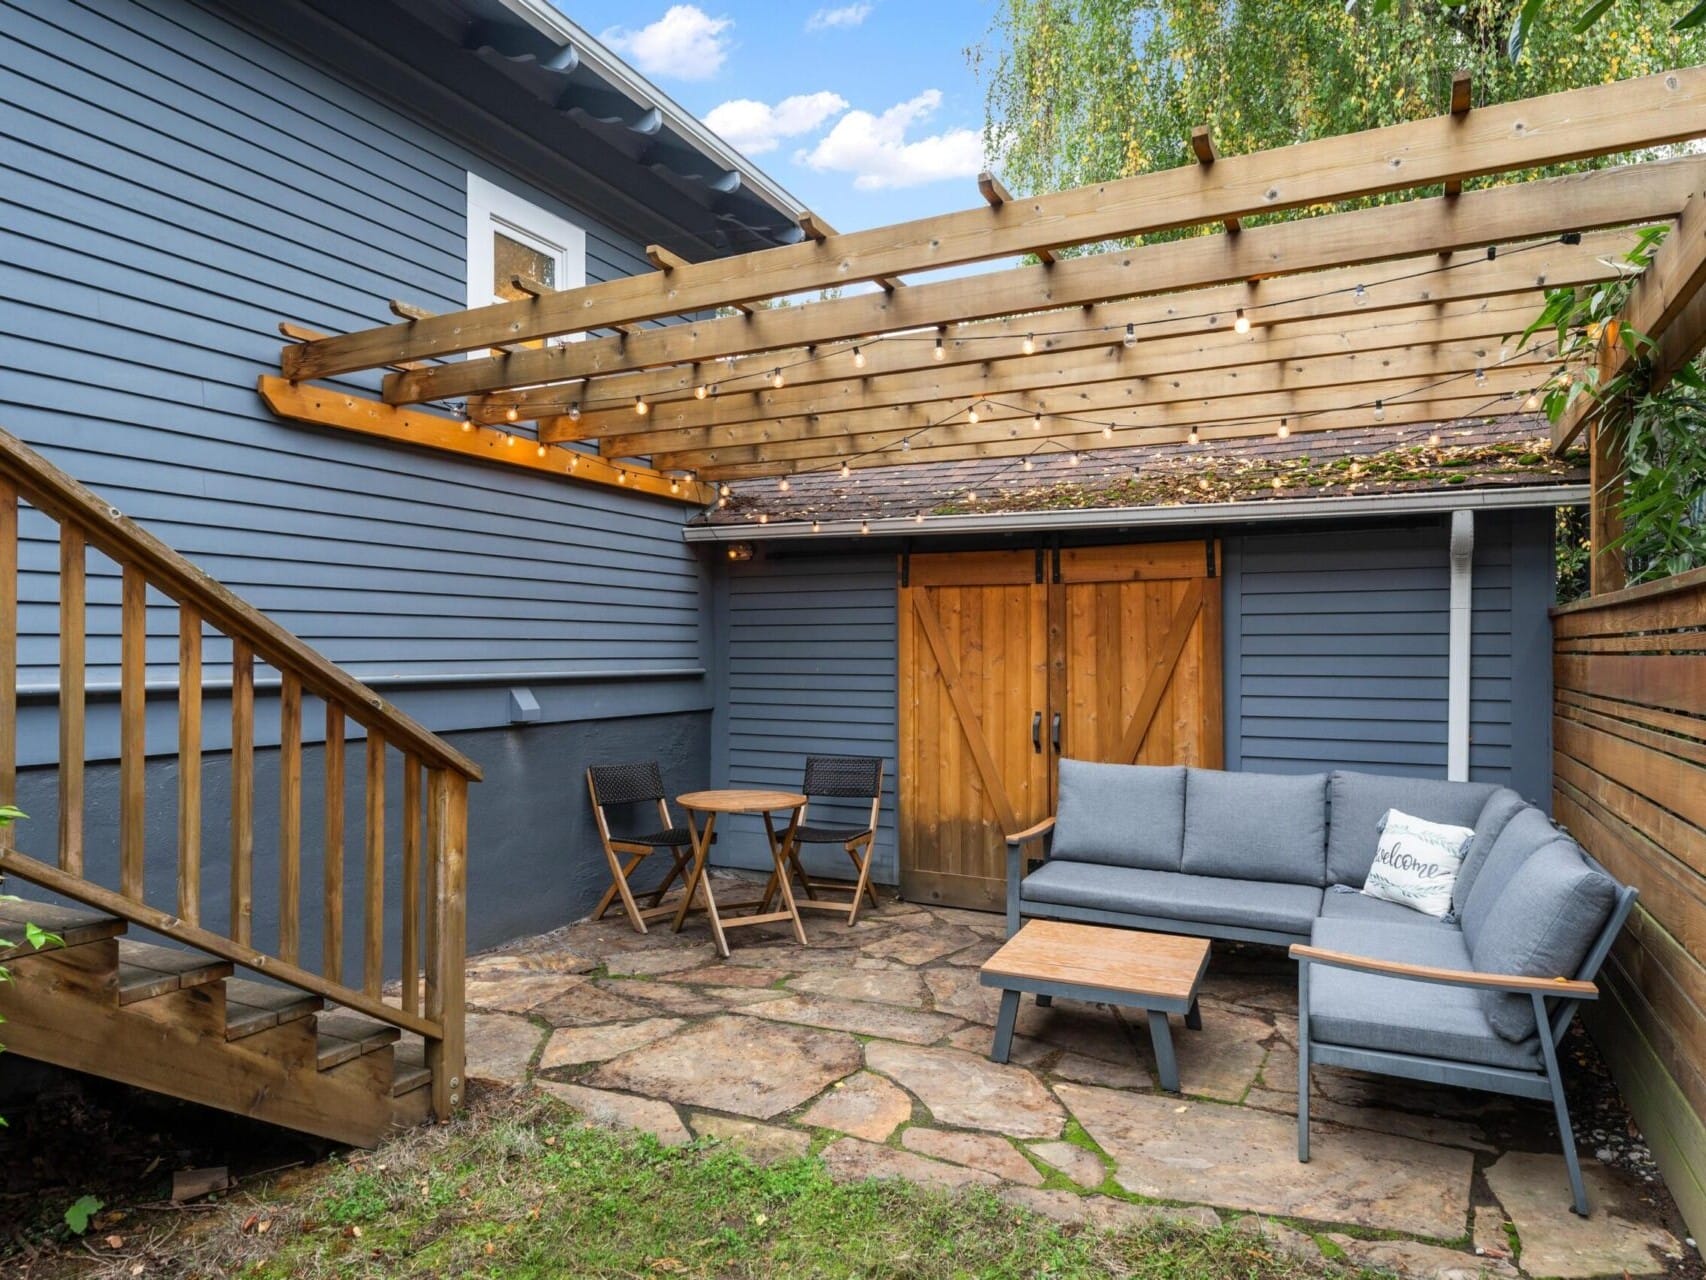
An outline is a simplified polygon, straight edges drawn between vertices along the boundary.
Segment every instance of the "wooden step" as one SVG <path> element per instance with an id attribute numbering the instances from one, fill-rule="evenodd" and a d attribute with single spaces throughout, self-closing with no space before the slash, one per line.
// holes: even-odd
<path id="1" fill-rule="evenodd" d="M 395 1045 L 392 1090 L 392 1097 L 399 1097 L 431 1084 L 431 1073 L 425 1062 L 425 1043 L 419 1036 L 411 1034 L 405 1036 Z"/>
<path id="2" fill-rule="evenodd" d="M 128 1004 L 229 978 L 234 970 L 230 963 L 201 953 L 122 939 L 118 948 L 118 983 L 120 1004 Z"/>
<path id="3" fill-rule="evenodd" d="M 321 998 L 295 989 L 228 977 L 225 982 L 227 1015 L 225 1036 L 228 1041 L 241 1039 L 281 1025 L 312 1016 L 324 1006 Z"/>
<path id="4" fill-rule="evenodd" d="M 400 1031 L 394 1027 L 339 1008 L 317 1016 L 317 1062 L 320 1070 L 326 1070 L 359 1056 L 377 1051 L 395 1043 L 400 1038 Z"/>
<path id="5" fill-rule="evenodd" d="M 0 961 L 12 956 L 29 954 L 34 951 L 24 940 L 25 925 L 31 923 L 59 936 L 68 948 L 122 935 L 127 929 L 126 921 L 85 908 L 28 901 L 0 901 L 0 937 L 19 945 L 13 948 L 0 948 Z"/>

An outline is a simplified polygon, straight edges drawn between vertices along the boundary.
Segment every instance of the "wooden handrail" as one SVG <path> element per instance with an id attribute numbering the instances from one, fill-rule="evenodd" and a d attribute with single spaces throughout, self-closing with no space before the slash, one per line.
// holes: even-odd
<path id="1" fill-rule="evenodd" d="M 391 744 L 419 758 L 426 766 L 447 768 L 474 782 L 482 777 L 478 765 L 241 598 L 12 435 L 0 429 L 0 476 L 12 481 L 29 504 L 82 533 L 87 541 L 120 563 L 134 565 L 151 585 L 183 605 L 195 607 L 206 621 L 235 640 L 245 641 L 263 661 L 301 681 L 304 690 L 341 707 L 351 719 L 382 734 Z"/>

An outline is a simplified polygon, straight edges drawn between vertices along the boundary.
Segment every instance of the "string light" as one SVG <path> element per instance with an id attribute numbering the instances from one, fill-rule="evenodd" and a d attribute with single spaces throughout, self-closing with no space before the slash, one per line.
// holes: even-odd
<path id="1" fill-rule="evenodd" d="M 789 491 L 791 487 L 789 480 L 785 476 L 778 480 L 778 491 L 785 493 Z"/>
<path id="2" fill-rule="evenodd" d="M 1432 447 L 1438 447 L 1441 442 L 1441 438 L 1438 432 L 1434 431 L 1428 436 L 1428 444 Z"/>
<path id="3" fill-rule="evenodd" d="M 514 422 L 519 419 L 519 409 L 514 405 L 510 405 L 505 412 L 506 421 Z"/>
<path id="4" fill-rule="evenodd" d="M 945 360 L 946 352 L 943 338 L 939 333 L 935 341 L 933 357 L 938 362 Z"/>
<path id="5" fill-rule="evenodd" d="M 1287 419 L 1282 418 L 1276 432 L 1278 438 L 1282 440 L 1288 438 L 1290 433 Z"/>
<path id="6" fill-rule="evenodd" d="M 546 445 L 540 442 L 536 447 L 536 456 L 543 458 L 546 454 Z"/>
<path id="7" fill-rule="evenodd" d="M 972 424 L 978 423 L 979 417 L 977 405 L 975 403 L 967 409 L 967 413 L 968 421 Z"/>
<path id="8" fill-rule="evenodd" d="M 680 482 L 678 478 L 672 476 L 670 483 L 670 490 L 673 495 L 680 492 Z"/>
<path id="9" fill-rule="evenodd" d="M 1135 348 L 1137 343 L 1134 323 L 1128 322 L 1126 325 L 1123 340 L 1123 346 L 1127 349 Z"/>
<path id="10" fill-rule="evenodd" d="M 1361 307 L 1366 305 L 1367 297 L 1366 290 L 1363 284 L 1359 283 L 1354 288 L 1353 299 L 1354 305 Z"/>
<path id="11" fill-rule="evenodd" d="M 768 523 L 768 514 L 761 512 L 758 516 L 758 522 L 762 525 Z"/>
<path id="12" fill-rule="evenodd" d="M 1200 440 L 1199 432 L 1196 426 L 1192 426 L 1189 431 L 1188 436 L 1188 443 L 1192 445 L 1197 445 Z"/>
<path id="13" fill-rule="evenodd" d="M 868 520 L 861 520 L 860 531 L 861 535 L 868 535 L 870 532 L 870 526 Z"/>
<path id="14" fill-rule="evenodd" d="M 911 449 L 911 440 L 909 436 L 900 440 L 900 448 L 902 452 L 909 452 Z"/>
<path id="15" fill-rule="evenodd" d="M 1101 434 L 1103 439 L 1111 439 L 1113 435 L 1113 428 L 1111 424 L 1106 424 L 1102 427 Z"/>
<path id="16" fill-rule="evenodd" d="M 1032 423 L 1032 431 L 1040 431 L 1043 424 L 1042 414 L 1038 413 L 1033 416 Z"/>
<path id="17" fill-rule="evenodd" d="M 696 386 L 694 394 L 696 399 L 702 400 L 706 398 L 708 393 L 708 388 L 706 384 L 700 384 Z"/>
<path id="18" fill-rule="evenodd" d="M 1209 480 L 1205 477 L 1199 477 L 1198 486 L 1200 490 L 1205 491 L 1209 490 Z"/>
<path id="19" fill-rule="evenodd" d="M 1524 401 L 1523 408 L 1528 411 L 1533 411 L 1537 409 L 1539 404 L 1539 399 L 1537 393 L 1531 392 Z"/>
<path id="20" fill-rule="evenodd" d="M 1375 421 L 1383 421 L 1385 417 L 1385 407 L 1383 401 L 1376 400 L 1373 407 L 1373 416 Z"/>
<path id="21" fill-rule="evenodd" d="M 505 443 L 506 447 L 512 447 L 515 445 L 517 437 L 513 434 L 506 434 L 505 439 Z"/>
<path id="22" fill-rule="evenodd" d="M 1250 327 L 1250 323 L 1242 307 L 1238 307 L 1236 313 L 1236 317 L 1234 323 L 1234 331 L 1240 334 L 1245 334 L 1249 332 Z"/>
<path id="23" fill-rule="evenodd" d="M 968 491 L 966 495 L 966 501 L 969 503 L 976 503 L 978 500 L 978 495 L 976 491 Z"/>
<path id="24" fill-rule="evenodd" d="M 921 510 L 914 513 L 914 522 L 921 525 L 924 521 L 924 512 Z"/>
<path id="25" fill-rule="evenodd" d="M 626 485 L 628 482 L 628 473 L 624 470 L 618 472 L 618 480 L 619 484 Z"/>
<path id="26" fill-rule="evenodd" d="M 1022 469 L 1028 472 L 1034 470 L 1034 462 L 1029 456 L 1023 459 Z"/>
<path id="27" fill-rule="evenodd" d="M 1277 493 L 1282 487 L 1282 482 L 1279 476 L 1276 476 L 1272 479 L 1271 486 Z"/>
<path id="28" fill-rule="evenodd" d="M 1034 354 L 1036 349 L 1034 335 L 1028 333 L 1020 346 L 1023 354 L 1028 356 Z"/>
<path id="29" fill-rule="evenodd" d="M 649 411 L 649 407 L 641 396 L 636 396 L 634 410 L 636 416 L 645 416 Z"/>
<path id="30" fill-rule="evenodd" d="M 1484 368 L 1476 367 L 1474 374 L 1475 384 L 1479 387 L 1485 387 L 1487 383 L 1487 376 Z"/>
<path id="31" fill-rule="evenodd" d="M 1069 464 L 1073 466 L 1078 466 L 1081 462 L 1081 455 L 1074 451 L 1069 458 Z"/>
<path id="32" fill-rule="evenodd" d="M 866 367 L 866 358 L 859 347 L 853 348 L 853 363 L 856 368 L 862 368 Z"/>
<path id="33" fill-rule="evenodd" d="M 785 378 L 782 369 L 778 367 L 772 372 L 771 383 L 774 389 L 781 389 L 785 384 Z"/>
<path id="34" fill-rule="evenodd" d="M 717 504 L 719 509 L 725 509 L 729 504 L 729 498 L 725 496 L 719 498 Z"/>
<path id="35" fill-rule="evenodd" d="M 571 403 L 568 415 L 571 422 L 579 422 L 581 418 L 581 407 L 578 400 Z"/>
<path id="36" fill-rule="evenodd" d="M 839 475 L 841 479 L 847 479 L 850 474 L 850 467 L 848 463 L 844 461 L 840 464 Z"/>
<path id="37" fill-rule="evenodd" d="M 474 425 L 471 420 L 465 419 L 460 422 L 461 431 L 464 433 L 469 433 L 473 431 Z"/>
<path id="38" fill-rule="evenodd" d="M 730 487 L 727 483 L 720 485 L 719 496 L 725 499 L 729 498 L 732 492 Z"/>
<path id="39" fill-rule="evenodd" d="M 815 519 L 811 523 L 811 530 L 813 533 L 817 533 L 821 532 L 821 524 L 819 520 Z"/>

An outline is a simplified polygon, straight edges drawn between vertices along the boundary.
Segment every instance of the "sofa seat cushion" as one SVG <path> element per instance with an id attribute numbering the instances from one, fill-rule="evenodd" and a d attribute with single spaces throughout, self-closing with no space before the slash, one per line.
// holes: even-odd
<path id="1" fill-rule="evenodd" d="M 1328 918 L 1356 920 L 1407 927 L 1447 929 L 1457 933 L 1456 925 L 1418 912 L 1407 906 L 1375 898 L 1359 892 L 1330 887 L 1324 895 L 1321 916 Z"/>
<path id="2" fill-rule="evenodd" d="M 1185 768 L 1110 764 L 1062 759 L 1059 766 L 1059 797 L 1052 846 L 1053 854 L 1070 860 L 1177 872 L 1180 868 L 1184 826 Z"/>
<path id="3" fill-rule="evenodd" d="M 1366 880 L 1377 851 L 1381 820 L 1391 808 L 1430 822 L 1472 828 L 1487 802 L 1498 788 L 1492 784 L 1444 781 L 1439 779 L 1369 774 L 1340 770 L 1330 776 L 1329 789 L 1330 805 L 1327 850 L 1328 882 L 1362 887 Z"/>
<path id="4" fill-rule="evenodd" d="M 1310 1040 L 1340 1046 L 1401 1053 L 1499 1067 L 1540 1068 L 1538 1039 L 1514 1043 L 1498 1035 L 1488 1020 L 1479 989 L 1447 986 L 1312 964 L 1309 977 Z M 1461 970 L 1474 968 L 1460 931 L 1440 925 L 1407 926 L 1367 920 L 1322 917 L 1313 927 L 1312 944 L 1323 949 L 1397 962 Z"/>
<path id="5" fill-rule="evenodd" d="M 1318 886 L 1326 884 L 1326 774 L 1289 775 L 1231 772 L 1191 768 L 1187 772 L 1182 870 L 1196 875 Z"/>
<path id="6" fill-rule="evenodd" d="M 1473 947 L 1503 889 L 1517 870 L 1533 853 L 1550 844 L 1569 840 L 1538 808 L 1526 806 L 1511 818 L 1479 863 L 1471 889 L 1460 896 L 1459 921 L 1469 945 Z"/>
<path id="7" fill-rule="evenodd" d="M 1542 978 L 1577 978 L 1586 955 L 1610 916 L 1618 891 L 1616 884 L 1586 858 L 1574 841 L 1560 838 L 1535 851 L 1516 869 L 1495 901 L 1470 949 L 1475 967 L 1483 972 Z M 1534 1035 L 1536 1023 L 1531 997 L 1491 990 L 1482 993 L 1482 1001 L 1493 1029 L 1510 1041 L 1520 1041 Z"/>
<path id="8" fill-rule="evenodd" d="M 1321 906 L 1322 890 L 1310 885 L 1291 885 L 1073 862 L 1053 857 L 1021 882 L 1021 902 L 1061 905 L 1181 921 L 1253 929 L 1307 937 Z"/>

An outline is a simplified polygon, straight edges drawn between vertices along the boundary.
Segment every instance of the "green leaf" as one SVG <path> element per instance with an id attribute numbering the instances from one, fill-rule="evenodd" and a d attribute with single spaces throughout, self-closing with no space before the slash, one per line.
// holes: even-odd
<path id="1" fill-rule="evenodd" d="M 1702 0 L 1673 23 L 1673 30 L 1688 30 L 1699 26 L 1706 21 L 1706 0 Z"/>
<path id="2" fill-rule="evenodd" d="M 61 936 L 43 929 L 33 923 L 26 922 L 25 929 L 26 938 L 35 950 L 41 950 L 51 946 L 64 947 L 64 942 Z"/>
<path id="3" fill-rule="evenodd" d="M 1582 12 L 1577 18 L 1572 26 L 1572 31 L 1576 34 L 1583 34 L 1600 20 L 1611 7 L 1615 0 L 1594 0 Z"/>
<path id="4" fill-rule="evenodd" d="M 84 1195 L 76 1200 L 64 1213 L 64 1221 L 73 1234 L 82 1236 L 87 1230 L 91 1220 L 104 1206 L 104 1202 L 91 1195 Z"/>
<path id="5" fill-rule="evenodd" d="M 1507 55 L 1510 62 L 1515 63 L 1519 61 L 1533 26 L 1544 7 L 1545 0 L 1523 0 L 1514 19 L 1507 41 Z"/>

